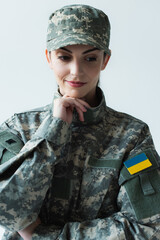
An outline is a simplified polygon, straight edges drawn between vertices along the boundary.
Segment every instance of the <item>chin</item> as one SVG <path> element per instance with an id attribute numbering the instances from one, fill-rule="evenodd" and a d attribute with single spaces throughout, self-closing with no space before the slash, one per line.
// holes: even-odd
<path id="1" fill-rule="evenodd" d="M 84 93 L 83 95 L 80 91 L 76 90 L 68 90 L 70 91 L 66 91 L 65 94 L 66 94 L 70 97 L 75 98 L 84 98 Z"/>

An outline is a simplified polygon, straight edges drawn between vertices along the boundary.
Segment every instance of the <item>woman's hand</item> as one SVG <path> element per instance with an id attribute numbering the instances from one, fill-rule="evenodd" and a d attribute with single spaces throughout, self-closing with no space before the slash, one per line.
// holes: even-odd
<path id="1" fill-rule="evenodd" d="M 41 222 L 39 218 L 37 218 L 37 220 L 24 229 L 18 232 L 21 237 L 25 240 L 31 240 L 32 239 L 32 235 L 35 229 Z"/>
<path id="2" fill-rule="evenodd" d="M 80 121 L 84 121 L 84 118 L 83 113 L 87 111 L 87 108 L 90 108 L 90 105 L 86 102 L 83 100 L 76 98 L 72 98 L 66 95 L 65 95 L 61 98 L 55 99 L 54 101 L 54 105 L 53 116 L 56 117 L 57 117 L 70 124 L 72 122 L 73 116 L 73 109 L 75 108 L 78 113 Z"/>

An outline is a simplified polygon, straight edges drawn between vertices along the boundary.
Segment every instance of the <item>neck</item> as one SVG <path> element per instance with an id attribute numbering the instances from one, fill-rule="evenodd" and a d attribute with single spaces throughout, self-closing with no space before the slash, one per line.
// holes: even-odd
<path id="1" fill-rule="evenodd" d="M 94 94 L 91 95 L 93 96 L 87 96 L 83 98 L 82 99 L 88 103 L 91 107 L 97 107 L 99 105 L 100 101 L 100 100 L 97 93 L 96 88 Z"/>
<path id="2" fill-rule="evenodd" d="M 96 95 L 93 99 L 87 101 L 86 99 L 86 102 L 92 107 L 97 107 L 99 105 L 99 101 Z"/>

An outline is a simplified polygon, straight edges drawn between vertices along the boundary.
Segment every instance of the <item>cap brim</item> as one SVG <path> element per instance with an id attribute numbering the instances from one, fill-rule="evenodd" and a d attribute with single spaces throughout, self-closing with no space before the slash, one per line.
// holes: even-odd
<path id="1" fill-rule="evenodd" d="M 78 36 L 76 32 L 75 36 L 72 32 L 72 34 L 68 34 L 67 36 L 62 34 L 58 37 L 54 38 L 56 39 L 52 39 L 48 41 L 47 42 L 47 50 L 50 51 L 58 49 L 65 46 L 78 44 L 89 45 L 96 47 L 99 49 L 103 50 L 108 54 L 110 55 L 110 50 L 107 48 L 106 48 L 105 44 L 103 45 L 99 43 L 98 38 L 96 41 L 95 39 L 95 35 L 93 39 L 92 37 L 82 34 L 84 35 L 80 34 Z M 101 42 L 102 44 L 102 39 Z"/>

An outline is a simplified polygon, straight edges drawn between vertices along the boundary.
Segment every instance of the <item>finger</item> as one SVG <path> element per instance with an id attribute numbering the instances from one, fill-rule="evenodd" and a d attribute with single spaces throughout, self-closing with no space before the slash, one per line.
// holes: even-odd
<path id="1" fill-rule="evenodd" d="M 91 106 L 85 101 L 81 99 L 77 98 L 73 98 L 69 96 L 66 94 L 62 97 L 65 98 L 72 99 L 77 101 L 83 105 L 84 106 L 88 108 L 91 108 Z"/>
<path id="2" fill-rule="evenodd" d="M 79 116 L 79 120 L 83 122 L 84 120 L 83 110 L 82 112 L 81 109 L 77 107 L 76 106 L 76 110 Z"/>
<path id="3" fill-rule="evenodd" d="M 91 106 L 85 101 L 81 99 L 77 98 L 75 99 L 82 104 L 84 106 L 88 108 L 91 108 Z"/>
<path id="4" fill-rule="evenodd" d="M 72 107 L 70 106 L 75 107 L 77 107 L 81 109 L 81 111 L 86 112 L 87 111 L 86 106 L 85 106 L 80 102 L 76 100 L 78 99 L 72 98 L 64 98 L 63 101 L 63 106 L 66 107 Z"/>
<path id="5" fill-rule="evenodd" d="M 78 107 L 82 112 L 86 112 L 87 111 L 86 107 L 79 102 L 78 102 L 76 98 L 75 103 L 75 107 Z"/>

